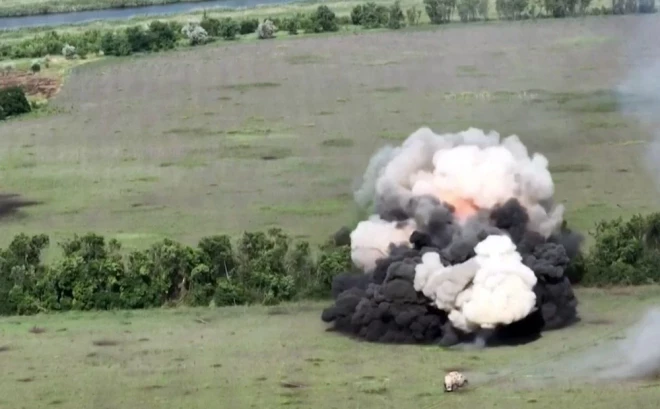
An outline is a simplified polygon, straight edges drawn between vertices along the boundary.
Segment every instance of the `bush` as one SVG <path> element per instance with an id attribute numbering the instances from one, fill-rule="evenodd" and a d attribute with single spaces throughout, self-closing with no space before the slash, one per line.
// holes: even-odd
<path id="1" fill-rule="evenodd" d="M 26 97 L 24 90 L 21 87 L 16 86 L 12 87 L 8 87 L 0 90 L 0 107 L 2 107 L 4 117 L 20 115 L 31 111 L 31 107 Z"/>
<path id="2" fill-rule="evenodd" d="M 517 20 L 522 18 L 525 11 L 529 3 L 529 0 L 496 0 L 496 10 L 498 15 L 501 19 L 512 20 Z M 546 10 L 549 10 L 548 7 L 554 7 L 549 2 L 558 1 L 556 0 L 546 0 Z"/>
<path id="3" fill-rule="evenodd" d="M 242 20 L 240 23 L 240 27 L 239 31 L 241 35 L 245 35 L 254 33 L 256 32 L 258 27 L 259 27 L 259 21 L 256 19 L 245 19 L 247 20 Z"/>
<path id="4" fill-rule="evenodd" d="M 124 33 L 124 37 L 130 48 L 131 53 L 142 52 L 146 52 L 152 49 L 152 37 L 143 27 L 139 26 L 133 26 L 125 29 Z"/>
<path id="5" fill-rule="evenodd" d="M 12 241 L 6 250 L 0 250 L 0 314 L 4 315 L 15 314 L 28 314 L 48 310 L 47 306 L 41 306 L 41 300 L 48 298 L 45 294 L 47 288 L 52 288 L 51 284 L 47 282 L 47 270 L 41 263 L 40 254 L 49 244 L 48 236 L 40 235 L 30 237 L 24 234 L 18 234 Z"/>
<path id="6" fill-rule="evenodd" d="M 400 1 L 396 0 L 394 4 L 389 8 L 389 15 L 387 27 L 391 29 L 399 29 L 405 26 L 405 17 L 403 12 L 400 6 Z"/>
<path id="7" fill-rule="evenodd" d="M 386 6 L 377 4 L 372 1 L 361 6 L 360 10 L 354 12 L 359 25 L 363 26 L 366 29 L 373 29 L 388 26 L 390 11 Z"/>
<path id="8" fill-rule="evenodd" d="M 151 50 L 154 51 L 168 50 L 174 48 L 177 40 L 177 33 L 181 32 L 183 27 L 180 23 L 172 22 L 167 23 L 156 20 L 151 22 L 148 27 L 150 39 Z"/>
<path id="9" fill-rule="evenodd" d="M 230 18 L 226 18 L 221 21 L 220 30 L 219 34 L 223 39 L 228 40 L 235 40 L 240 33 L 240 26 L 237 21 Z"/>
<path id="10" fill-rule="evenodd" d="M 576 8 L 578 5 L 578 0 L 544 0 L 544 5 L 546 12 L 550 15 L 555 18 L 561 18 L 574 15 L 576 12 Z"/>
<path id="11" fill-rule="evenodd" d="M 120 56 L 126 56 L 132 53 L 133 48 L 127 37 L 124 33 L 116 33 L 108 32 L 102 37 L 100 46 L 101 50 L 105 55 Z"/>
<path id="12" fill-rule="evenodd" d="M 413 7 L 407 10 L 406 9 L 406 14 L 408 25 L 412 25 L 411 26 L 419 24 L 421 17 L 422 10 L 418 10 L 416 6 L 413 6 Z M 486 1 L 488 0 L 483 0 Z"/>
<path id="13" fill-rule="evenodd" d="M 328 297 L 332 279 L 337 273 L 346 271 L 351 265 L 349 246 L 338 247 L 326 244 L 320 248 L 318 257 L 313 257 L 309 244 L 305 242 L 295 242 L 278 228 L 264 232 L 245 232 L 234 247 L 228 236 L 222 235 L 203 238 L 194 248 L 166 239 L 154 244 L 146 250 L 134 251 L 122 257 L 120 244 L 115 240 L 107 240 L 93 233 L 74 237 L 59 244 L 62 251 L 62 259 L 50 266 L 43 265 L 40 255 L 49 243 L 48 236 L 16 236 L 8 248 L 0 251 L 0 314 L 28 314 L 45 311 L 148 308 L 181 303 L 192 306 L 227 305 L 254 303 L 275 304 L 283 301 L 312 296 Z"/>
<path id="14" fill-rule="evenodd" d="M 361 25 L 363 20 L 364 11 L 364 5 L 359 4 L 354 7 L 351 11 L 350 17 L 353 25 Z"/>
<path id="15" fill-rule="evenodd" d="M 641 13 L 656 13 L 657 11 L 655 4 L 655 0 L 639 0 L 638 7 L 638 12 Z"/>
<path id="16" fill-rule="evenodd" d="M 428 16 L 432 24 L 441 24 L 450 22 L 452 13 L 455 7 L 456 0 L 424 0 L 425 9 Z"/>
<path id="17" fill-rule="evenodd" d="M 479 16 L 484 20 L 488 20 L 489 4 L 489 0 L 479 0 L 477 11 Z"/>
<path id="18" fill-rule="evenodd" d="M 458 0 L 457 6 L 457 10 L 459 17 L 462 22 L 469 22 L 476 21 L 478 13 L 480 0 Z"/>
<path id="19" fill-rule="evenodd" d="M 336 17 L 335 13 L 326 6 L 321 4 L 310 17 L 313 32 L 319 33 L 322 32 L 335 32 L 339 30 L 339 26 Z"/>
<path id="20" fill-rule="evenodd" d="M 293 17 L 294 18 L 290 18 L 283 20 L 283 28 L 287 30 L 288 33 L 292 35 L 296 35 L 298 34 L 298 30 L 301 29 L 301 20 L 297 18 Z"/>
<path id="21" fill-rule="evenodd" d="M 41 71 L 41 61 L 39 60 L 35 60 L 31 62 L 30 70 L 34 73 L 36 73 Z"/>
<path id="22" fill-rule="evenodd" d="M 206 43 L 208 39 L 208 34 L 206 30 L 198 24 L 192 23 L 187 23 L 182 29 L 182 34 L 186 36 L 192 46 Z"/>
<path id="23" fill-rule="evenodd" d="M 277 28 L 276 27 L 270 20 L 266 19 L 263 23 L 260 23 L 257 29 L 257 34 L 259 39 L 269 39 L 274 38 L 274 34 Z"/>
<path id="24" fill-rule="evenodd" d="M 220 36 L 222 22 L 218 19 L 210 18 L 205 14 L 200 22 L 200 26 L 206 31 L 208 35 L 216 37 Z"/>
<path id="25" fill-rule="evenodd" d="M 62 49 L 62 54 L 65 58 L 66 59 L 72 59 L 75 57 L 76 53 L 76 48 L 66 43 Z"/>
<path id="26" fill-rule="evenodd" d="M 638 9 L 638 5 L 637 0 L 625 0 L 624 5 L 624 12 L 627 14 L 632 14 L 636 13 Z"/>
<path id="27" fill-rule="evenodd" d="M 635 285 L 655 283 L 660 282 L 660 236 L 660 213 L 654 213 L 647 216 L 637 215 L 625 222 L 620 218 L 609 221 L 603 221 L 597 224 L 593 234 L 595 242 L 585 260 L 585 270 L 582 280 L 582 284 L 599 286 L 606 285 Z"/>

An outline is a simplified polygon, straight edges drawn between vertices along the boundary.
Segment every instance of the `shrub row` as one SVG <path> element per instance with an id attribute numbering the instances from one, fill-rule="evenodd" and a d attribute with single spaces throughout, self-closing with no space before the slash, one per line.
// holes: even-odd
<path id="1" fill-rule="evenodd" d="M 252 303 L 275 304 L 282 301 L 328 295 L 333 275 L 351 269 L 350 248 L 329 243 L 321 246 L 314 255 L 309 244 L 303 241 L 294 241 L 277 228 L 264 232 L 245 232 L 235 244 L 225 234 L 202 239 L 195 248 L 166 239 L 142 251 L 133 251 L 126 255 L 122 255 L 120 244 L 115 240 L 106 241 L 103 237 L 92 233 L 74 237 L 59 244 L 63 255 L 54 265 L 44 265 L 40 254 L 50 243 L 47 235 L 28 236 L 23 234 L 16 236 L 6 250 L 0 250 L 0 314 L 29 314 L 44 311 L 147 308 L 180 303 L 196 306 L 214 304 L 219 306 Z"/>
<path id="2" fill-rule="evenodd" d="M 125 56 L 139 52 L 153 52 L 172 49 L 182 40 L 188 40 L 190 45 L 202 44 L 217 38 L 234 41 L 239 35 L 245 35 L 257 32 L 262 24 L 272 24 L 275 28 L 282 27 L 295 35 L 299 30 L 316 33 L 338 31 L 341 21 L 327 6 L 319 6 L 316 11 L 308 15 L 300 13 L 287 19 L 269 18 L 260 23 L 257 19 L 234 20 L 230 18 L 216 19 L 204 14 L 200 22 L 184 25 L 178 22 L 164 22 L 156 20 L 146 25 L 138 25 L 119 30 L 103 32 L 99 30 L 87 30 L 79 34 L 53 31 L 16 43 L 8 43 L 0 45 L 0 59 L 38 58 L 43 56 L 61 54 L 68 58 L 78 57 L 83 59 L 89 54 L 102 52 L 106 55 Z M 269 38 L 273 35 L 264 37 L 259 38 Z"/>
<path id="3" fill-rule="evenodd" d="M 195 248 L 166 239 L 144 250 L 122 254 L 120 244 L 91 233 L 61 242 L 62 257 L 53 265 L 44 265 L 40 255 L 50 242 L 47 235 L 29 236 L 22 234 L 15 237 L 7 249 L 0 250 L 0 315 L 33 313 L 45 311 L 108 309 L 136 309 L 183 303 L 194 306 L 216 305 L 220 306 L 257 303 L 270 305 L 289 300 L 328 296 L 333 276 L 351 269 L 350 247 L 337 241 L 324 244 L 314 251 L 306 241 L 294 241 L 279 229 L 271 229 L 266 232 L 245 232 L 234 244 L 226 234 L 203 238 Z M 619 219 L 597 223 L 594 233 L 595 242 L 587 255 L 580 254 L 568 268 L 566 274 L 573 283 L 587 286 L 638 285 L 660 282 L 660 212 L 646 216 L 637 215 L 626 221 Z"/>
<path id="4" fill-rule="evenodd" d="M 200 22 L 186 25 L 176 22 L 153 21 L 146 26 L 136 26 L 110 32 L 102 32 L 98 30 L 88 30 L 81 33 L 59 33 L 54 31 L 15 43 L 0 44 L 0 59 L 39 58 L 48 55 L 64 54 L 68 59 L 76 56 L 83 58 L 90 53 L 102 51 L 107 55 L 123 56 L 136 52 L 159 51 L 173 48 L 182 40 L 188 40 L 190 45 L 202 44 L 215 39 L 233 40 L 242 35 L 257 33 L 260 39 L 272 38 L 277 30 L 286 30 L 289 34 L 330 32 L 337 31 L 341 25 L 358 25 L 367 29 L 376 28 L 398 29 L 406 25 L 418 25 L 423 11 L 414 6 L 404 12 L 397 1 L 390 6 L 369 2 L 354 7 L 349 16 L 338 16 L 324 4 L 309 14 L 300 13 L 284 18 L 268 18 L 260 22 L 256 19 L 235 20 L 231 18 L 216 19 L 204 14 Z M 586 13 L 592 0 L 496 0 L 496 11 L 500 19 L 520 19 L 544 17 L 562 17 Z M 448 23 L 456 13 L 463 22 L 488 19 L 488 0 L 423 0 L 423 8 L 432 24 Z M 657 11 L 654 0 L 613 0 L 612 8 L 593 8 L 588 11 L 592 14 L 610 14 L 653 13 Z"/>
<path id="5" fill-rule="evenodd" d="M 31 106 L 26 97 L 24 90 L 19 87 L 9 87 L 0 89 L 0 120 L 6 119 L 7 117 L 20 115 L 31 111 Z"/>

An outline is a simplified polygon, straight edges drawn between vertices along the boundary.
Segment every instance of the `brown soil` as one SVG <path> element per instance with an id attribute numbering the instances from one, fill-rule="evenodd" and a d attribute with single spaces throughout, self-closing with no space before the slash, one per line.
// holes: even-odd
<path id="1" fill-rule="evenodd" d="M 15 86 L 21 86 L 24 88 L 27 95 L 32 96 L 40 95 L 48 99 L 52 98 L 60 89 L 61 80 L 43 75 L 23 72 L 18 72 L 0 76 L 0 88 Z"/>

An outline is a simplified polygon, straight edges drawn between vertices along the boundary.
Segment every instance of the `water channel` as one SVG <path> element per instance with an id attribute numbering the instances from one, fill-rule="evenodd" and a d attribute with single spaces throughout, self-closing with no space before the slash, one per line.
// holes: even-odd
<path id="1" fill-rule="evenodd" d="M 235 8 L 254 7 L 260 5 L 273 5 L 290 3 L 295 0 L 212 0 L 203 2 L 189 3 L 179 3 L 128 8 L 96 10 L 62 13 L 0 18 L 0 29 L 16 29 L 30 27 L 67 25 L 76 24 L 99 20 L 117 20 L 154 15 L 164 15 L 184 13 L 198 10 L 216 8 Z"/>

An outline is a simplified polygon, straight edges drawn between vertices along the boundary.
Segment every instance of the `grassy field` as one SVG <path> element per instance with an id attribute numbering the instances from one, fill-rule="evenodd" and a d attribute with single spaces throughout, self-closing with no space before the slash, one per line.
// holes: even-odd
<path id="1" fill-rule="evenodd" d="M 188 2 L 202 2 L 205 0 L 60 0 L 56 1 L 50 0 L 4 0 L 0 6 L 0 17 L 5 16 L 19 16 L 43 14 L 71 12 L 117 8 L 122 8 L 169 4 Z"/>
<path id="2" fill-rule="evenodd" d="M 128 312 L 76 313 L 0 319 L 0 406 L 10 408 L 159 408 L 357 408 L 439 408 L 443 407 L 522 408 L 590 407 L 618 409 L 629 403 L 640 409 L 657 407 L 657 389 L 660 381 L 629 382 L 611 387 L 558 379 L 552 384 L 541 383 L 521 388 L 515 382 L 540 373 L 548 379 L 554 375 L 543 367 L 564 359 L 572 363 L 596 344 L 614 342 L 660 295 L 658 286 L 631 290 L 579 290 L 582 321 L 571 328 L 548 333 L 532 344 L 483 350 L 443 350 L 438 347 L 398 346 L 361 343 L 326 331 L 319 317 L 323 305 L 316 303 L 268 307 L 157 310 Z M 445 371 L 459 368 L 472 380 L 470 388 L 455 394 L 442 394 L 442 378 Z"/>
<path id="3" fill-rule="evenodd" d="M 18 119 L 2 124 L 2 133 L 12 137 L 0 140 L 3 191 L 18 193 L 45 203 L 26 211 L 25 216 L 4 221 L 3 246 L 16 232 L 49 233 L 56 238 L 90 230 L 115 237 L 130 247 L 141 247 L 165 236 L 192 243 L 204 235 L 280 226 L 295 235 L 319 241 L 353 218 L 351 189 L 354 179 L 360 176 L 374 150 L 388 143 L 399 143 L 418 127 L 428 125 L 438 132 L 457 131 L 471 126 L 518 134 L 530 148 L 548 155 L 556 184 L 556 199 L 567 204 L 569 222 L 585 231 L 597 220 L 653 209 L 655 194 L 640 159 L 650 134 L 634 121 L 619 114 L 613 90 L 628 68 L 620 59 L 635 29 L 642 27 L 657 32 L 657 18 L 653 16 L 557 20 L 529 23 L 458 25 L 432 31 L 381 33 L 242 44 L 223 44 L 138 58 L 107 60 L 76 67 L 51 105 L 51 115 Z M 657 49 L 645 48 L 643 58 L 657 58 Z"/>

